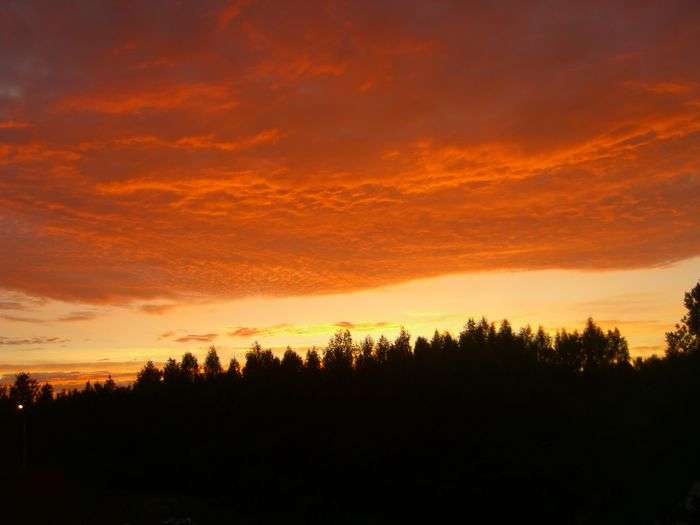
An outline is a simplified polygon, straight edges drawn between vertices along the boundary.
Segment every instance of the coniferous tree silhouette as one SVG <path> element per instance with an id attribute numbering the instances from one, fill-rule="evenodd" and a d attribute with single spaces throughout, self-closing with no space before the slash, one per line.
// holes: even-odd
<path id="1" fill-rule="evenodd" d="M 241 370 L 240 365 L 238 361 L 235 357 L 232 357 L 227 368 L 226 375 L 229 380 L 238 380 L 241 376 Z"/>
<path id="2" fill-rule="evenodd" d="M 142 370 L 138 372 L 133 388 L 146 390 L 147 389 L 152 389 L 160 383 L 162 376 L 162 372 L 157 368 L 153 362 L 149 360 L 144 366 Z"/>
<path id="3" fill-rule="evenodd" d="M 224 372 L 222 367 L 215 347 L 212 345 L 209 350 L 205 359 L 204 366 L 204 374 L 206 379 L 210 381 L 214 380 L 220 376 Z"/>

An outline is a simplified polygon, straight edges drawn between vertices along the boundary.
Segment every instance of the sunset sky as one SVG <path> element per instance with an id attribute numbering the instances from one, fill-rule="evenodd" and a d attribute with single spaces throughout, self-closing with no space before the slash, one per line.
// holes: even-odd
<path id="1" fill-rule="evenodd" d="M 700 279 L 700 9 L 697 0 L 654 2 L 275 1 L 59 2 L 10 0 L 0 3 L 0 376 L 24 369 L 65 385 L 107 376 L 127 381 L 146 359 L 160 360 L 216 345 L 223 357 L 241 356 L 255 339 L 270 347 L 323 345 L 335 330 L 349 327 L 355 336 L 395 334 L 403 324 L 414 336 L 431 334 L 435 328 L 457 331 L 469 316 L 508 317 L 516 326 L 541 324 L 549 330 L 581 327 L 588 316 L 627 335 L 633 356 L 663 353 L 663 334 L 683 315 L 682 295 Z"/>

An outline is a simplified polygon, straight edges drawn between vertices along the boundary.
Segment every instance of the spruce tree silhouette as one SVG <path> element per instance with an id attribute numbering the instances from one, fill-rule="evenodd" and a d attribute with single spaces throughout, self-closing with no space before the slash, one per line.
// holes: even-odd
<path id="1" fill-rule="evenodd" d="M 205 377 L 208 381 L 212 381 L 216 379 L 223 373 L 223 369 L 215 347 L 212 345 L 209 350 L 205 359 L 204 366 L 204 373 Z"/>
<path id="2" fill-rule="evenodd" d="M 241 369 L 240 365 L 238 361 L 235 357 L 232 357 L 227 368 L 226 375 L 229 380 L 238 380 L 241 376 Z"/>
<path id="3" fill-rule="evenodd" d="M 144 366 L 141 371 L 137 372 L 136 380 L 134 384 L 134 389 L 149 390 L 153 389 L 161 382 L 162 373 L 150 359 Z"/>

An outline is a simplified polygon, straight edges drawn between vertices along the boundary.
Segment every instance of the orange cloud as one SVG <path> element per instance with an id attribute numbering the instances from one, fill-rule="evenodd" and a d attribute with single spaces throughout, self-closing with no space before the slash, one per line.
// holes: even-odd
<path id="1" fill-rule="evenodd" d="M 0 318 L 9 321 L 23 323 L 36 323 L 67 322 L 77 322 L 93 320 L 98 317 L 98 313 L 91 311 L 75 311 L 77 312 L 72 312 L 57 318 L 39 318 L 13 315 L 5 314 L 0 316 Z"/>
<path id="2" fill-rule="evenodd" d="M 9 315 L 2 315 L 1 318 L 8 321 L 24 323 L 41 323 L 45 322 L 45 320 L 37 318 L 21 316 Z"/>
<path id="3" fill-rule="evenodd" d="M 228 334 L 231 337 L 249 337 L 258 335 L 260 332 L 260 330 L 256 328 L 241 327 Z"/>
<path id="4" fill-rule="evenodd" d="M 62 343 L 66 343 L 71 340 L 59 337 L 42 337 L 20 338 L 14 338 L 0 337 L 0 346 L 15 346 L 38 345 Z"/>
<path id="5" fill-rule="evenodd" d="M 78 322 L 91 320 L 96 318 L 99 315 L 95 312 L 91 311 L 75 311 L 77 312 L 72 312 L 64 316 L 58 318 L 57 321 L 64 322 Z"/>
<path id="6" fill-rule="evenodd" d="M 130 6 L 109 15 L 113 31 L 99 31 L 102 7 L 68 14 L 51 5 L 29 2 L 21 9 L 8 5 L 0 23 L 7 72 L 0 78 L 0 244 L 12 257 L 0 258 L 0 287 L 43 297 L 92 303 L 262 295 L 316 294 L 360 289 L 434 275 L 470 271 L 555 268 L 602 269 L 657 266 L 700 254 L 700 217 L 695 196 L 700 193 L 700 72 L 695 45 L 700 8 L 680 1 L 645 8 L 581 2 L 559 7 L 556 17 L 544 6 L 438 4 L 361 2 L 345 4 L 233 2 L 182 2 L 164 12 L 151 5 Z M 152 314 L 165 311 L 156 304 L 140 308 Z"/>
<path id="7" fill-rule="evenodd" d="M 227 334 L 229 337 L 236 338 L 264 337 L 284 335 L 308 335 L 331 334 L 341 329 L 347 329 L 359 332 L 365 332 L 372 331 L 383 328 L 388 329 L 394 329 L 399 327 L 398 323 L 378 322 L 367 322 L 353 323 L 345 321 L 335 323 L 327 324 L 304 325 L 282 324 L 264 327 L 239 327 Z"/>
<path id="8" fill-rule="evenodd" d="M 3 121 L 0 121 L 0 129 L 19 129 L 31 127 L 30 123 L 20 121 L 12 120 L 7 120 Z"/>
<path id="9" fill-rule="evenodd" d="M 142 311 L 149 314 L 157 315 L 161 315 L 166 313 L 172 310 L 178 306 L 175 304 L 166 304 L 148 304 L 140 305 L 139 308 Z"/>
<path id="10" fill-rule="evenodd" d="M 218 334 L 209 333 L 211 334 L 189 334 L 185 336 L 179 337 L 175 339 L 175 342 L 183 343 L 194 342 L 210 342 L 217 338 Z"/>
<path id="11" fill-rule="evenodd" d="M 229 109 L 235 106 L 235 102 L 227 86 L 200 84 L 182 84 L 131 93 L 114 93 L 79 95 L 71 96 L 63 100 L 56 107 L 63 112 L 86 111 L 93 111 L 101 113 L 114 114 L 129 113 L 149 110 L 154 111 L 170 110 L 183 107 L 189 107 L 201 109 Z"/>

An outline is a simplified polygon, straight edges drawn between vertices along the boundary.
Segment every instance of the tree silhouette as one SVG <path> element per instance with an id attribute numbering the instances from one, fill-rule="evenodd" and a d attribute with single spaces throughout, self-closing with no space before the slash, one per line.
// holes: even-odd
<path id="1" fill-rule="evenodd" d="M 571 371 L 582 371 L 584 366 L 584 355 L 580 337 L 577 331 L 570 333 L 564 329 L 556 334 L 554 343 L 555 359 L 556 363 Z"/>
<path id="2" fill-rule="evenodd" d="M 585 328 L 580 337 L 581 367 L 585 370 L 594 370 L 608 364 L 609 358 L 607 351 L 608 348 L 607 339 L 602 329 L 595 324 L 592 318 L 588 318 Z"/>
<path id="3" fill-rule="evenodd" d="M 49 383 L 44 383 L 41 387 L 38 393 L 37 398 L 37 403 L 44 405 L 48 404 L 52 402 L 54 398 L 54 390 L 53 386 Z"/>
<path id="4" fill-rule="evenodd" d="M 374 341 L 371 336 L 367 335 L 360 345 L 355 365 L 358 370 L 364 372 L 368 372 L 375 368 L 374 349 Z"/>
<path id="5" fill-rule="evenodd" d="M 346 330 L 336 332 L 329 342 L 324 352 L 322 361 L 324 369 L 329 373 L 336 375 L 347 375 L 352 371 L 353 363 L 354 349 L 350 332 Z"/>
<path id="6" fill-rule="evenodd" d="M 486 348 L 489 328 L 487 320 L 483 317 L 478 324 L 473 318 L 470 318 L 459 335 L 459 346 L 461 351 L 469 356 L 482 356 Z M 441 349 L 442 343 L 437 330 L 430 345 L 434 348 L 438 345 Z"/>
<path id="7" fill-rule="evenodd" d="M 669 519 L 669 513 L 697 478 L 700 424 L 693 415 L 693 402 L 700 394 L 700 353 L 696 351 L 698 286 L 685 297 L 687 312 L 671 336 L 666 357 L 636 358 L 631 365 L 628 344 L 618 329 L 604 330 L 589 318 L 581 331 L 559 330 L 553 338 L 544 329 L 469 319 L 455 339 L 448 331 L 435 331 L 431 341 L 419 335 L 411 348 L 409 332 L 402 328 L 394 340 L 365 338 L 356 345 L 347 329 L 333 335 L 320 358 L 316 348 L 307 350 L 305 361 L 289 346 L 280 357 L 256 342 L 247 353 L 243 371 L 234 357 L 224 374 L 214 348 L 209 350 L 200 376 L 197 360 L 192 353 L 165 362 L 162 372 L 151 360 L 144 365 L 132 386 L 117 386 L 111 378 L 53 396 L 51 385 L 40 386 L 27 374 L 18 374 L 8 392 L 0 386 L 0 425 L 0 451 L 29 451 L 30 467 L 65 470 L 66 478 L 80 480 L 99 462 L 102 475 L 89 478 L 92 485 L 141 498 L 154 488 L 166 494 L 171 490 L 210 509 L 210 496 L 233 507 L 216 522 L 230 522 L 232 515 L 256 523 L 259 512 L 286 515 L 300 508 L 302 524 L 321 509 L 332 521 L 338 513 L 358 511 L 357 521 L 390 522 L 424 516 L 434 520 L 440 510 L 453 515 L 486 513 L 493 522 L 516 522 L 524 515 L 537 515 L 540 523 L 676 523 L 688 518 Z M 503 487 L 517 487 L 503 506 Z M 16 409 L 18 403 L 35 406 L 27 413 Z M 154 522 L 150 519 L 115 521 L 119 523 Z M 196 523 L 212 522 L 199 515 Z M 369 490 L 368 480 L 376 480 L 376 486 Z"/>
<path id="8" fill-rule="evenodd" d="M 627 341 L 621 334 L 618 328 L 614 328 L 613 330 L 607 332 L 607 342 L 606 351 L 607 363 L 610 365 L 629 365 L 630 361 L 630 355 Z"/>
<path id="9" fill-rule="evenodd" d="M 457 353 L 459 349 L 459 345 L 457 340 L 447 331 L 443 333 L 441 338 L 442 342 L 442 352 L 446 354 L 446 356 L 454 357 Z"/>
<path id="10" fill-rule="evenodd" d="M 163 368 L 162 373 L 162 377 L 164 384 L 169 385 L 175 385 L 181 383 L 181 372 L 179 363 L 173 358 L 169 358 L 166 362 Z"/>
<path id="11" fill-rule="evenodd" d="M 414 354 L 416 361 L 425 363 L 430 360 L 431 352 L 431 348 L 430 344 L 426 338 L 422 336 L 416 338 L 414 345 Z"/>
<path id="12" fill-rule="evenodd" d="M 700 351 L 700 280 L 684 297 L 684 305 L 687 312 L 678 324 L 676 324 L 673 331 L 666 333 L 666 339 L 667 345 L 666 354 L 670 357 L 675 357 L 682 354 Z"/>
<path id="13" fill-rule="evenodd" d="M 390 366 L 397 367 L 405 367 L 407 363 L 411 360 L 412 354 L 410 342 L 410 336 L 404 327 L 401 327 L 400 331 L 394 342 L 390 346 L 387 352 L 387 362 Z"/>
<path id="14" fill-rule="evenodd" d="M 240 365 L 238 361 L 235 357 L 232 357 L 227 368 L 226 375 L 229 380 L 238 380 L 241 376 L 241 370 Z"/>
<path id="15" fill-rule="evenodd" d="M 288 346 L 281 361 L 281 371 L 290 379 L 294 379 L 299 377 L 303 370 L 304 364 L 301 357 Z"/>
<path id="16" fill-rule="evenodd" d="M 683 317 L 683 322 L 688 328 L 689 333 L 696 337 L 700 337 L 700 280 L 694 288 L 685 294 L 684 299 L 684 305 L 687 310 L 687 314 Z"/>
<path id="17" fill-rule="evenodd" d="M 153 362 L 149 360 L 137 374 L 134 386 L 137 389 L 151 389 L 160 383 L 162 375 L 162 372 L 157 368 Z"/>
<path id="18" fill-rule="evenodd" d="M 209 350 L 205 359 L 204 366 L 204 374 L 207 380 L 211 381 L 215 379 L 223 373 L 223 369 L 221 365 L 220 360 L 216 351 L 216 348 L 212 345 Z"/>
<path id="19" fill-rule="evenodd" d="M 35 379 L 31 378 L 29 374 L 25 372 L 21 372 L 16 375 L 14 383 L 10 388 L 9 395 L 11 402 L 16 405 L 31 406 L 37 400 L 39 393 L 39 385 Z"/>
<path id="20" fill-rule="evenodd" d="M 433 359 L 437 359 L 441 357 L 443 353 L 443 337 L 436 328 L 433 334 L 432 338 L 430 342 L 430 352 Z"/>
<path id="21" fill-rule="evenodd" d="M 318 352 L 315 347 L 308 350 L 306 355 L 305 364 L 305 369 L 312 375 L 316 375 L 320 373 L 321 369 L 321 361 Z"/>
<path id="22" fill-rule="evenodd" d="M 116 389 L 116 384 L 111 375 L 108 375 L 108 377 L 104 384 L 104 385 L 103 389 L 106 395 L 113 394 Z"/>
<path id="23" fill-rule="evenodd" d="M 536 362 L 545 365 L 551 365 L 555 363 L 555 358 L 552 337 L 545 332 L 541 325 L 530 344 L 530 351 L 534 354 Z"/>
<path id="24" fill-rule="evenodd" d="M 505 360 L 514 358 L 515 354 L 518 352 L 520 344 L 514 332 L 510 323 L 507 319 L 502 319 L 496 338 L 495 344 L 501 354 L 501 359 Z"/>
<path id="25" fill-rule="evenodd" d="M 190 352 L 186 352 L 182 357 L 180 364 L 180 372 L 182 380 L 187 383 L 192 383 L 199 378 L 199 365 L 196 356 Z"/>
<path id="26" fill-rule="evenodd" d="M 272 378 L 280 366 L 280 360 L 273 353 L 270 349 L 263 350 L 259 343 L 255 342 L 250 351 L 246 353 L 246 363 L 243 370 L 243 376 L 249 379 Z"/>
<path id="27" fill-rule="evenodd" d="M 376 344 L 374 349 L 374 353 L 375 361 L 381 365 L 386 364 L 388 355 L 391 345 L 387 338 L 383 335 L 381 335 Z"/>

